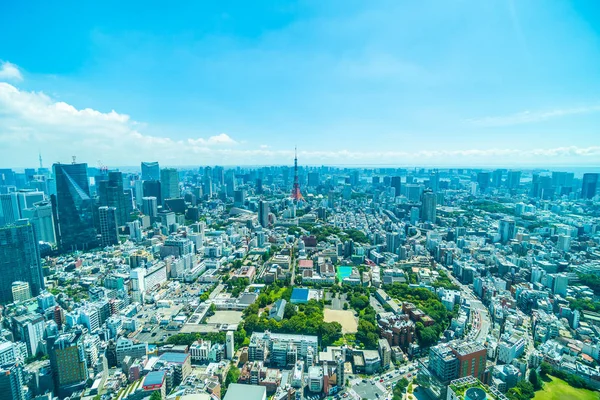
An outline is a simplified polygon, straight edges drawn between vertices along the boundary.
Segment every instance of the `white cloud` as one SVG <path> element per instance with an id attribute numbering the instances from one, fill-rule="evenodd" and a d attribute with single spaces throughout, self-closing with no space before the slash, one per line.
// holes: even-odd
<path id="1" fill-rule="evenodd" d="M 112 111 L 104 113 L 90 108 L 80 109 L 64 102 L 59 102 L 44 93 L 24 91 L 10 84 L 0 82 L 0 167 L 22 167 L 36 165 L 37 151 L 41 151 L 48 164 L 58 161 L 67 162 L 75 154 L 80 161 L 94 165 L 101 160 L 103 164 L 111 166 L 126 166 L 137 165 L 144 160 L 158 160 L 164 165 L 246 165 L 293 164 L 294 149 L 280 150 L 263 144 L 254 146 L 235 140 L 225 132 L 207 137 L 191 138 L 178 140 L 167 137 L 146 135 L 137 129 L 145 125 L 131 119 L 128 115 Z M 515 161 L 521 164 L 550 165 L 561 163 L 575 165 L 596 164 L 600 158 L 600 146 L 580 147 L 576 146 L 528 149 L 505 148 L 452 150 L 426 149 L 416 152 L 385 150 L 381 151 L 327 150 L 316 151 L 302 150 L 302 144 L 298 156 L 301 164 L 324 165 L 463 165 L 515 165 Z"/>
<path id="2" fill-rule="evenodd" d="M 500 116 L 491 116 L 472 119 L 468 119 L 466 122 L 479 127 L 494 127 L 518 125 L 523 124 L 546 121 L 547 120 L 572 115 L 592 113 L 600 111 L 600 105 L 590 105 L 581 107 L 549 110 L 543 111 L 524 111 L 510 115 Z"/>
<path id="3" fill-rule="evenodd" d="M 22 81 L 23 77 L 20 71 L 17 66 L 7 61 L 0 63 L 0 81 L 6 81 L 10 80 L 15 81 Z"/>

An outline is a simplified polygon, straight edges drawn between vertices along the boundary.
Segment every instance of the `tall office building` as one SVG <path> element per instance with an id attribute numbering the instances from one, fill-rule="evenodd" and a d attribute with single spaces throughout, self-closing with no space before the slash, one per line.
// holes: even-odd
<path id="1" fill-rule="evenodd" d="M 401 192 L 401 177 L 399 176 L 393 176 L 392 178 L 391 176 L 391 181 L 390 186 L 395 189 L 395 195 L 396 197 L 400 196 Z"/>
<path id="2" fill-rule="evenodd" d="M 163 201 L 161 186 L 161 182 L 157 180 L 153 180 L 149 181 L 143 181 L 143 197 L 153 197 L 157 200 L 157 205 L 162 205 Z"/>
<path id="3" fill-rule="evenodd" d="M 501 243 L 505 244 L 509 241 L 515 238 L 516 234 L 516 223 L 514 219 L 506 218 L 499 221 L 498 230 L 500 237 Z"/>
<path id="4" fill-rule="evenodd" d="M 160 170 L 162 197 L 163 201 L 167 199 L 180 197 L 179 182 L 179 178 L 177 169 L 173 168 L 165 168 Z"/>
<path id="5" fill-rule="evenodd" d="M 499 169 L 492 171 L 492 186 L 498 188 L 502 186 L 502 179 L 504 171 L 500 169 Z"/>
<path id="6" fill-rule="evenodd" d="M 598 183 L 600 174 L 596 173 L 587 173 L 583 175 L 582 186 L 581 197 L 585 199 L 590 199 L 594 197 L 597 191 Z"/>
<path id="7" fill-rule="evenodd" d="M 478 173 L 477 174 L 477 182 L 479 186 L 481 193 L 484 193 L 487 188 L 489 187 L 491 179 L 491 175 L 490 172 L 480 172 Z"/>
<path id="8" fill-rule="evenodd" d="M 10 364 L 0 365 L 0 396 L 5 399 L 10 400 L 24 400 L 28 399 L 25 383 L 25 376 L 23 368 L 20 363 L 8 363 Z"/>
<path id="9" fill-rule="evenodd" d="M 264 200 L 260 200 L 259 202 L 258 213 L 258 221 L 260 225 L 264 228 L 266 228 L 269 224 L 269 204 L 268 202 Z"/>
<path id="10" fill-rule="evenodd" d="M 424 192 L 421 196 L 421 218 L 424 222 L 428 222 L 435 223 L 436 219 L 436 213 L 437 199 L 436 194 L 429 190 Z"/>
<path id="11" fill-rule="evenodd" d="M 156 219 L 158 214 L 157 209 L 157 198 L 153 196 L 149 196 L 147 197 L 143 197 L 142 202 L 142 210 L 143 214 L 149 216 L 152 222 Z"/>
<path id="12" fill-rule="evenodd" d="M 18 281 L 23 281 L 29 283 L 31 290 L 33 296 L 37 296 L 44 287 L 44 282 L 39 252 L 38 241 L 33 227 L 28 220 L 19 220 L 16 223 L 0 228 L 0 277 L 0 302 L 5 303 L 12 301 L 12 283 Z"/>
<path id="13" fill-rule="evenodd" d="M 234 336 L 234 332 L 232 331 L 227 331 L 226 336 L 226 358 L 229 360 L 233 360 L 234 355 L 235 351 Z"/>
<path id="14" fill-rule="evenodd" d="M 155 180 L 157 181 L 160 180 L 160 168 L 158 162 L 141 162 L 141 177 L 142 181 Z"/>
<path id="15" fill-rule="evenodd" d="M 18 204 L 20 216 L 20 218 L 24 218 L 23 214 L 23 210 L 30 208 L 36 203 L 46 200 L 43 192 L 35 190 L 21 189 L 16 193 L 17 197 Z"/>
<path id="16" fill-rule="evenodd" d="M 521 175 L 521 171 L 510 171 L 507 173 L 506 186 L 510 189 L 515 189 L 519 187 L 520 185 Z"/>
<path id="17" fill-rule="evenodd" d="M 98 208 L 99 216 L 101 239 L 101 243 L 103 247 L 118 244 L 119 240 L 118 237 L 117 214 L 117 209 L 114 207 L 103 206 Z"/>
<path id="18" fill-rule="evenodd" d="M 52 244 L 56 244 L 56 240 L 55 223 L 52 210 L 52 203 L 45 201 L 36 203 L 30 208 L 23 209 L 22 217 L 29 219 L 35 230 L 38 241 L 41 241 Z"/>
<path id="19" fill-rule="evenodd" d="M 20 217 L 19 212 L 18 201 L 16 193 L 14 192 L 10 193 L 0 194 L 0 226 L 16 222 Z"/>
<path id="20" fill-rule="evenodd" d="M 30 287 L 28 282 L 18 281 L 12 282 L 12 288 L 11 288 L 13 300 L 15 302 L 22 302 L 28 300 L 32 298 L 31 291 Z"/>
<path id="21" fill-rule="evenodd" d="M 129 220 L 129 209 L 132 207 L 127 203 L 131 203 L 131 199 L 127 199 L 123 185 L 123 176 L 121 172 L 115 171 L 111 171 L 106 178 L 97 182 L 98 198 L 100 206 L 106 206 L 115 208 L 117 226 L 124 226 Z"/>
<path id="22" fill-rule="evenodd" d="M 309 172 L 308 175 L 308 186 L 311 187 L 315 187 L 319 186 L 320 182 L 320 177 L 319 172 L 315 171 L 313 172 Z"/>
<path id="23" fill-rule="evenodd" d="M 54 164 L 53 169 L 56 180 L 56 202 L 58 231 L 57 237 L 61 251 L 69 251 L 77 249 L 87 249 L 97 246 L 97 235 L 94 226 L 94 204 L 90 196 L 87 172 L 87 164 Z"/>
<path id="24" fill-rule="evenodd" d="M 50 360 L 55 386 L 57 393 L 60 398 L 68 397 L 72 393 L 85 387 L 88 377 L 82 331 L 76 330 L 61 335 L 57 337 L 52 337 L 48 339 L 48 343 Z"/>

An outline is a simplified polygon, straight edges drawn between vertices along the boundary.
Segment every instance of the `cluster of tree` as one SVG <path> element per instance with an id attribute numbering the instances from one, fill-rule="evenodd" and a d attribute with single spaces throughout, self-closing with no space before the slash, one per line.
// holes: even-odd
<path id="1" fill-rule="evenodd" d="M 342 326 L 337 322 L 324 322 L 323 303 L 315 300 L 310 300 L 307 304 L 299 305 L 297 308 L 289 302 L 285 309 L 284 317 L 281 321 L 277 321 L 273 318 L 269 318 L 267 313 L 259 314 L 259 306 L 256 302 L 244 311 L 244 315 L 245 319 L 244 326 L 245 331 L 249 334 L 253 332 L 262 332 L 266 330 L 279 333 L 296 333 L 301 332 L 308 335 L 317 335 L 321 337 L 321 343 L 323 347 L 330 345 L 341 337 Z"/>
<path id="2" fill-rule="evenodd" d="M 225 382 L 224 387 L 225 385 L 225 389 L 232 383 L 237 383 L 241 374 L 240 370 L 235 365 L 231 365 L 226 376 Z"/>
<path id="3" fill-rule="evenodd" d="M 392 400 L 401 400 L 406 390 L 409 385 L 409 381 L 404 377 L 398 381 L 397 382 L 393 389 L 393 395 Z"/>
<path id="4" fill-rule="evenodd" d="M 542 362 L 540 369 L 540 376 L 544 379 L 548 379 L 548 375 L 551 375 L 565 381 L 571 386 L 577 388 L 585 388 L 591 390 L 595 390 L 594 388 L 588 385 L 584 379 L 577 375 L 568 373 L 557 369 L 548 363 Z"/>
<path id="5" fill-rule="evenodd" d="M 436 280 L 436 281 L 432 283 L 432 286 L 436 288 L 441 288 L 439 287 L 449 290 L 460 290 L 460 287 L 452 282 L 446 272 L 442 270 L 439 271 L 439 276 Z"/>
<path id="6" fill-rule="evenodd" d="M 529 381 L 532 385 L 535 391 L 541 390 L 543 387 L 543 381 L 536 370 L 532 368 L 532 369 L 529 370 Z"/>
<path id="7" fill-rule="evenodd" d="M 199 297 L 200 302 L 204 302 L 208 300 L 210 295 L 214 289 L 215 289 L 216 285 L 211 286 L 211 287 L 201 294 L 200 299 Z"/>
<path id="8" fill-rule="evenodd" d="M 423 288 L 412 288 L 405 284 L 397 284 L 384 286 L 384 289 L 389 295 L 402 301 L 408 302 L 412 303 L 435 321 L 433 325 L 426 327 L 420 322 L 416 322 L 416 332 L 419 345 L 423 347 L 428 347 L 438 342 L 439 337 L 448 326 L 450 321 L 457 309 L 453 310 L 453 312 L 449 312 L 435 293 Z"/>
<path id="9" fill-rule="evenodd" d="M 379 331 L 378 324 L 376 318 L 376 311 L 372 306 L 368 305 L 366 307 L 359 311 L 359 320 L 357 332 L 355 336 L 357 341 L 364 345 L 365 349 L 378 349 Z"/>
<path id="10" fill-rule="evenodd" d="M 529 400 L 535 396 L 535 390 L 533 385 L 528 381 L 522 380 L 518 382 L 516 386 L 508 390 L 506 395 L 509 400 Z"/>
<path id="11" fill-rule="evenodd" d="M 596 312 L 600 312 L 600 302 L 596 302 L 592 300 L 586 299 L 572 299 L 570 302 L 570 307 L 573 309 Z"/>
<path id="12" fill-rule="evenodd" d="M 280 287 L 277 282 L 275 282 L 264 289 L 257 299 L 257 301 L 259 308 L 263 308 L 270 304 L 275 302 L 280 299 L 284 299 L 289 302 L 293 288 L 289 286 L 287 287 Z"/>
<path id="13" fill-rule="evenodd" d="M 355 229 L 348 229 L 343 232 L 348 238 L 353 240 L 354 242 L 361 243 L 369 243 L 369 240 L 366 235 L 362 231 Z"/>
<path id="14" fill-rule="evenodd" d="M 593 290 L 596 295 L 600 295 L 600 276 L 599 276 L 592 274 L 578 274 L 579 282 L 583 285 L 587 286 Z"/>
<path id="15" fill-rule="evenodd" d="M 514 209 L 506 207 L 505 205 L 491 201 L 487 200 L 480 201 L 476 201 L 472 204 L 476 209 L 484 211 L 491 213 L 499 213 L 511 215 L 514 215 Z"/>
<path id="16" fill-rule="evenodd" d="M 248 286 L 250 282 L 248 278 L 240 278 L 242 279 L 228 280 L 227 282 L 227 286 L 230 291 L 232 296 L 235 297 L 239 296 L 240 293 Z"/>

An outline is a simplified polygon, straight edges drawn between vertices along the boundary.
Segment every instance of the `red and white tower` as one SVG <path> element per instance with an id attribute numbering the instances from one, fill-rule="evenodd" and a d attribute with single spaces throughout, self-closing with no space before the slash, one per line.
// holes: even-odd
<path id="1" fill-rule="evenodd" d="M 301 193 L 300 188 L 298 176 L 297 154 L 297 148 L 295 148 L 294 169 L 294 182 L 291 197 L 297 205 L 298 201 L 304 200 L 304 199 Z"/>

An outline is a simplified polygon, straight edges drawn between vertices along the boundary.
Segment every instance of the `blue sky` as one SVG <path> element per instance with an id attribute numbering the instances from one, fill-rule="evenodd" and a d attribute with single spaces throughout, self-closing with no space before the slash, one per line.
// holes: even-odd
<path id="1" fill-rule="evenodd" d="M 489 165 L 522 166 L 600 165 L 600 4 L 596 1 L 346 1 L 279 2 L 267 1 L 95 2 L 3 2 L 0 6 L 0 85 L 0 167 L 36 165 L 39 149 L 47 162 L 68 161 L 73 153 L 90 164 L 135 165 L 142 160 L 157 160 L 170 165 L 211 164 L 288 164 L 297 144 L 301 162 L 308 164 Z"/>

